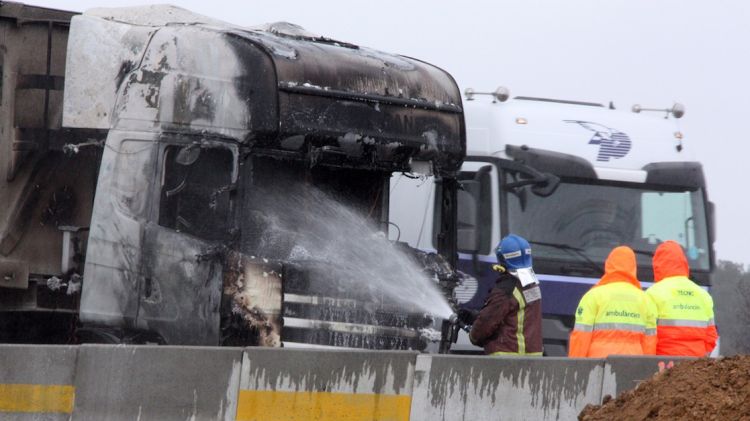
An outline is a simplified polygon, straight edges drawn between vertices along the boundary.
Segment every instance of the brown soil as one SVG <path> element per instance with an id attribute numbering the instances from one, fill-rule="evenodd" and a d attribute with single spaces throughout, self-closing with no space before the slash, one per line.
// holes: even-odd
<path id="1" fill-rule="evenodd" d="M 623 393 L 616 399 L 605 396 L 603 405 L 587 405 L 578 417 L 579 421 L 630 420 L 739 420 L 750 421 L 750 354 L 719 359 L 703 359 L 681 362 L 671 368 L 657 374 L 634 389 Z"/>

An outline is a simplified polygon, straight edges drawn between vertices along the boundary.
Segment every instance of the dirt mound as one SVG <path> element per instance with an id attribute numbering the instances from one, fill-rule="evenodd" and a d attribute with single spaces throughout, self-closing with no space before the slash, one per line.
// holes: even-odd
<path id="1" fill-rule="evenodd" d="M 682 362 L 669 369 L 656 374 L 653 378 L 640 384 L 636 389 L 622 393 L 616 400 L 605 396 L 603 406 L 587 405 L 578 417 L 580 421 L 619 420 L 668 420 L 699 419 L 703 421 L 714 420 L 741 420 L 750 421 L 750 356 L 744 355 L 718 359 L 702 359 Z"/>

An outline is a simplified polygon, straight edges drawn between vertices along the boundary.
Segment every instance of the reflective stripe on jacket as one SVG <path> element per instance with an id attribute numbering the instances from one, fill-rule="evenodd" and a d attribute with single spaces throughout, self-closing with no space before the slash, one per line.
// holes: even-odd
<path id="1" fill-rule="evenodd" d="M 656 354 L 661 355 L 686 356 L 704 356 L 712 351 L 715 346 L 718 336 L 714 322 L 713 301 L 709 294 L 686 277 L 682 276 L 676 276 L 663 279 L 648 289 L 647 294 L 654 303 L 657 310 L 657 343 Z"/>
<path id="2" fill-rule="evenodd" d="M 542 326 L 541 293 L 539 287 L 536 283 L 523 288 L 516 277 L 507 273 L 502 273 L 498 279 L 487 300 L 473 324 L 469 336 L 472 343 L 478 346 L 482 346 L 488 355 L 523 355 L 542 356 Z"/>
<path id="3" fill-rule="evenodd" d="M 673 241 L 664 241 L 655 251 L 653 261 L 655 284 L 647 290 L 647 295 L 653 302 L 657 311 L 657 335 L 658 339 L 656 351 L 658 355 L 687 356 L 704 356 L 714 349 L 718 336 L 714 321 L 713 301 L 710 295 L 688 278 L 689 272 L 688 262 L 681 246 Z"/>
<path id="4" fill-rule="evenodd" d="M 576 312 L 576 322 L 570 337 L 569 350 L 569 357 L 587 357 L 598 358 L 610 355 L 651 355 L 655 353 L 656 339 L 655 308 L 642 290 L 636 276 L 636 267 L 635 256 L 632 249 L 623 246 L 615 249 L 610 254 L 605 265 L 605 276 L 582 297 Z"/>

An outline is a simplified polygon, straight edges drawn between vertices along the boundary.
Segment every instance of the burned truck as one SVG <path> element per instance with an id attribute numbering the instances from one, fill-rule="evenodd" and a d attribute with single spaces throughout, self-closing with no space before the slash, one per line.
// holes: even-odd
<path id="1" fill-rule="evenodd" d="M 431 323 L 422 306 L 397 305 L 380 291 L 393 277 L 372 283 L 384 273 L 397 273 L 406 263 L 379 253 L 377 262 L 348 266 L 347 261 L 363 258 L 388 232 L 390 179 L 393 173 L 429 172 L 440 180 L 442 202 L 437 254 L 425 254 L 399 244 L 388 245 L 428 274 L 449 298 L 457 278 L 450 268 L 455 258 L 456 175 L 465 153 L 465 132 L 460 92 L 449 73 L 415 59 L 389 54 L 312 34 L 293 24 L 277 23 L 255 28 L 238 27 L 168 6 L 91 10 L 81 15 L 2 1 L 0 7 L 0 161 L 5 179 L 0 185 L 0 340 L 7 342 L 85 342 L 181 344 L 190 345 L 333 346 L 374 349 L 424 349 L 425 342 L 418 331 Z"/>

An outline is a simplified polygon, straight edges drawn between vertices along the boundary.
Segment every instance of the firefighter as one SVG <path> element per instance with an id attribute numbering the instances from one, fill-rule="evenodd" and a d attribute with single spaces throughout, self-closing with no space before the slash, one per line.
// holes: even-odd
<path id="1" fill-rule="evenodd" d="M 636 259 L 633 250 L 626 246 L 620 246 L 611 251 L 605 263 L 605 275 L 582 297 L 576 312 L 575 326 L 570 336 L 569 349 L 569 357 L 586 357 L 599 358 L 611 355 L 651 355 L 655 353 L 656 341 L 655 308 L 644 292 L 636 276 Z"/>
<path id="2" fill-rule="evenodd" d="M 714 322 L 713 303 L 711 296 L 688 278 L 689 270 L 688 263 L 681 246 L 673 241 L 665 241 L 658 246 L 653 257 L 653 267 L 655 284 L 645 292 L 655 305 L 657 312 L 657 339 L 656 354 L 675 356 L 706 356 L 714 349 L 718 336 Z"/>
<path id="3" fill-rule="evenodd" d="M 459 316 L 466 324 L 473 324 L 468 336 L 474 345 L 483 347 L 487 355 L 542 356 L 542 324 L 541 293 L 536 276 L 533 272 L 531 250 L 528 242 L 520 236 L 510 234 L 504 238 L 496 248 L 498 264 L 492 268 L 500 274 L 486 302 L 475 318 L 469 311 L 459 311 Z"/>

